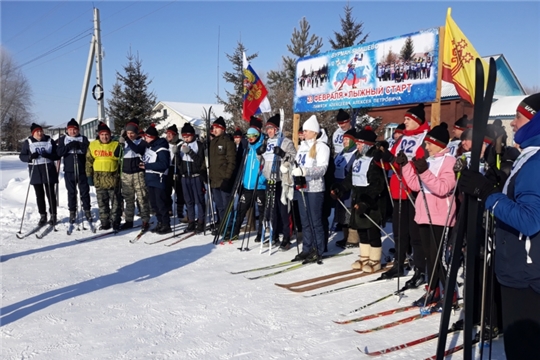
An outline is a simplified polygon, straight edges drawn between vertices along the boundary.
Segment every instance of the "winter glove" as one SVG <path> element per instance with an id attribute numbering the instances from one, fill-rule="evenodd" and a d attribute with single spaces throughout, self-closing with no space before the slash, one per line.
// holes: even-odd
<path id="1" fill-rule="evenodd" d="M 453 170 L 455 173 L 459 173 L 460 172 L 465 168 L 467 168 L 467 159 L 463 157 L 458 157 L 454 165 Z"/>
<path id="2" fill-rule="evenodd" d="M 498 186 L 504 186 L 505 183 L 509 176 L 507 173 L 502 170 L 492 167 L 491 167 L 485 172 L 485 177 L 490 181 Z"/>
<path id="3" fill-rule="evenodd" d="M 37 152 L 33 152 L 30 156 L 30 162 L 31 162 L 39 157 L 41 155 Z"/>
<path id="4" fill-rule="evenodd" d="M 396 161 L 397 164 L 402 167 L 406 165 L 408 162 L 409 161 L 407 157 L 404 153 L 403 151 L 400 151 L 397 156 L 395 161 Z"/>
<path id="5" fill-rule="evenodd" d="M 79 150 L 80 148 L 80 142 L 78 141 L 71 141 L 65 146 L 70 150 Z"/>
<path id="6" fill-rule="evenodd" d="M 466 194 L 479 198 L 484 203 L 488 196 L 494 193 L 502 191 L 497 187 L 495 186 L 496 184 L 484 177 L 481 173 L 467 169 L 463 169 L 461 173 L 461 178 L 459 182 L 459 186 L 460 190 Z"/>
<path id="7" fill-rule="evenodd" d="M 266 142 L 262 142 L 264 143 L 259 147 L 256 150 L 256 154 L 260 156 L 264 154 L 266 151 L 267 145 L 266 147 Z"/>
<path id="8" fill-rule="evenodd" d="M 176 154 L 178 149 L 177 150 L 177 145 L 170 145 L 169 151 L 170 149 L 171 154 L 175 155 Z"/>
<path id="9" fill-rule="evenodd" d="M 387 163 L 391 163 L 394 162 L 395 158 L 395 156 L 389 151 L 385 151 L 382 153 L 381 160 Z"/>
<path id="10" fill-rule="evenodd" d="M 369 206 L 367 204 L 363 202 L 360 202 L 356 204 L 355 203 L 354 208 L 355 210 L 358 215 L 364 215 L 367 211 L 369 208 Z"/>
<path id="11" fill-rule="evenodd" d="M 122 145 L 124 145 L 126 141 L 126 138 L 124 136 L 120 136 L 118 140 L 118 142 Z"/>
<path id="12" fill-rule="evenodd" d="M 279 146 L 275 146 L 273 150 L 275 155 L 279 156 L 281 158 L 285 157 L 286 154 L 285 151 L 282 150 Z"/>
<path id="13" fill-rule="evenodd" d="M 178 174 L 174 174 L 173 177 L 173 181 L 178 181 L 179 179 L 179 178 Z"/>
<path id="14" fill-rule="evenodd" d="M 41 156 L 44 158 L 50 159 L 52 156 L 52 154 L 46 152 L 42 152 L 44 153 L 41 153 Z"/>
<path id="15" fill-rule="evenodd" d="M 417 159 L 413 160 L 413 164 L 419 174 L 421 174 L 425 172 L 428 168 L 428 166 L 427 161 L 423 158 L 419 158 L 421 159 Z"/>
<path id="16" fill-rule="evenodd" d="M 383 151 L 379 149 L 378 149 L 374 151 L 373 156 L 373 161 L 378 162 L 380 162 L 381 159 L 383 154 Z"/>
<path id="17" fill-rule="evenodd" d="M 87 181 L 89 186 L 94 186 L 93 177 L 94 176 L 87 176 Z"/>
<path id="18" fill-rule="evenodd" d="M 342 186 L 338 184 L 332 184 L 330 188 L 330 195 L 332 199 L 336 200 L 341 197 L 341 196 L 343 192 Z"/>
<path id="19" fill-rule="evenodd" d="M 290 164 L 289 162 L 284 162 L 280 167 L 280 169 L 281 173 L 286 174 L 289 172 Z"/>
<path id="20" fill-rule="evenodd" d="M 302 168 L 298 167 L 297 167 L 292 170 L 291 174 L 296 177 L 301 177 L 305 176 L 304 170 Z"/>
<path id="21" fill-rule="evenodd" d="M 185 154 L 189 154 L 191 150 L 191 148 L 186 144 L 184 144 L 182 145 L 180 150 Z"/>

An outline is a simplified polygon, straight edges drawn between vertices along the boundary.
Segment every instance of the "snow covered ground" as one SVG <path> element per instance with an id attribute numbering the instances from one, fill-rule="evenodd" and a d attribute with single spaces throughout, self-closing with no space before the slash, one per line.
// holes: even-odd
<path id="1" fill-rule="evenodd" d="M 325 260 L 324 265 L 310 265 L 294 271 L 258 280 L 249 280 L 243 275 L 232 275 L 227 272 L 263 266 L 292 259 L 297 250 L 260 254 L 255 245 L 250 252 L 239 252 L 236 245 L 213 246 L 211 236 L 196 236 L 171 247 L 162 246 L 170 241 L 153 245 L 144 243 L 160 237 L 149 233 L 137 244 L 129 244 L 137 231 L 81 243 L 74 240 L 91 235 L 87 232 L 66 235 L 68 210 L 66 192 L 62 177 L 60 187 L 59 230 L 40 240 L 33 236 L 20 240 L 14 235 L 19 230 L 28 182 L 27 167 L 14 156 L 1 157 L 0 205 L 2 297 L 0 325 L 2 344 L 2 359 L 324 359 L 370 359 L 356 348 L 377 350 L 438 332 L 438 315 L 370 334 L 358 334 L 352 329 L 366 329 L 415 314 L 417 310 L 355 324 L 338 325 L 331 321 L 347 318 L 341 315 L 396 290 L 396 281 L 365 285 L 333 294 L 308 298 L 302 296 L 333 288 L 329 287 L 303 294 L 276 287 L 274 283 L 287 283 L 349 269 L 357 254 Z M 386 355 L 386 359 L 422 359 L 435 354 L 436 340 Z M 407 305 L 422 294 L 422 290 L 409 291 L 399 304 L 395 296 L 354 314 L 363 315 Z M 23 229 L 28 229 L 39 220 L 34 193 L 31 188 Z M 493 359 L 504 359 L 502 339 L 493 344 Z M 447 345 L 461 343 L 461 334 L 450 334 Z M 332 287 L 359 283 L 358 278 Z M 329 249 L 335 253 L 337 249 L 331 242 Z M 462 352 L 451 357 L 461 360 Z M 249 273 L 258 276 L 266 272 Z M 459 319 L 457 313 L 451 320 Z M 97 207 L 94 195 L 93 207 Z"/>

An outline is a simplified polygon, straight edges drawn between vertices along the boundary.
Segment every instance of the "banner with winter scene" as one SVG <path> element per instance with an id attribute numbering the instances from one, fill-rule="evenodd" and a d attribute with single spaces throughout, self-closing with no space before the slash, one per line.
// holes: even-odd
<path id="1" fill-rule="evenodd" d="M 434 102 L 436 98 L 439 33 L 439 28 L 433 28 L 388 39 L 337 50 L 302 58 L 297 61 L 294 98 L 294 112 L 298 113 L 336 110 L 340 108 L 378 107 L 425 102 Z"/>

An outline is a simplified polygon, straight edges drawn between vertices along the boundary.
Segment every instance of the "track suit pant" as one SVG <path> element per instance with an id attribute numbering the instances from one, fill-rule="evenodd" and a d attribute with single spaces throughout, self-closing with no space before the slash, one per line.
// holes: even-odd
<path id="1" fill-rule="evenodd" d="M 167 194 L 166 189 L 162 188 L 148 186 L 148 190 L 150 202 L 152 208 L 156 214 L 157 221 L 165 226 L 170 226 L 170 220 L 169 209 L 167 205 L 167 198 L 171 199 Z"/>
<path id="2" fill-rule="evenodd" d="M 173 211 L 173 204 L 172 193 L 174 189 L 176 199 L 176 212 L 177 216 L 183 215 L 185 202 L 182 188 L 182 184 L 179 175 L 176 181 L 174 181 L 174 167 L 170 167 L 167 176 L 166 188 L 166 192 L 167 196 L 166 203 L 168 211 Z"/>
<path id="3" fill-rule="evenodd" d="M 407 251 L 411 245 L 413 249 L 413 257 L 415 266 L 425 272 L 426 261 L 421 239 L 420 236 L 418 224 L 414 221 L 415 213 L 414 205 L 407 199 L 401 199 L 401 210 L 400 212 L 399 200 L 393 199 L 394 204 L 393 217 L 393 228 L 394 238 L 396 242 L 395 246 L 398 253 L 395 261 L 399 261 L 401 267 L 404 263 Z"/>
<path id="4" fill-rule="evenodd" d="M 282 182 L 276 182 L 275 189 L 274 202 L 273 207 L 270 203 L 265 216 L 267 220 L 272 219 L 272 226 L 274 230 L 274 238 L 278 237 L 279 233 L 283 234 L 284 238 L 290 238 L 290 230 L 291 232 L 290 223 L 290 219 L 287 205 L 285 205 L 281 202 L 282 186 Z M 269 189 L 269 186 L 267 182 L 267 189 Z M 267 201 L 271 201 L 270 199 Z"/>
<path id="5" fill-rule="evenodd" d="M 183 196 L 186 205 L 187 211 L 187 217 L 189 222 L 194 222 L 197 218 L 199 223 L 205 223 L 205 197 L 203 191 L 204 185 L 201 180 L 200 175 L 195 177 L 182 177 L 181 180 L 182 184 Z"/>
<path id="6" fill-rule="evenodd" d="M 222 220 L 225 216 L 225 214 L 226 208 L 230 200 L 231 194 L 230 192 L 226 192 L 222 190 L 219 188 L 212 188 L 213 196 L 214 203 L 215 203 L 218 216 L 218 222 Z"/>
<path id="7" fill-rule="evenodd" d="M 47 213 L 46 209 L 45 196 L 47 197 L 49 204 L 49 214 L 56 214 L 57 205 L 56 200 L 55 184 L 35 184 L 33 186 L 35 191 L 37 204 L 39 213 L 43 215 Z"/>
<path id="8" fill-rule="evenodd" d="M 90 210 L 91 205 L 90 202 L 89 187 L 87 177 L 85 173 L 79 173 L 77 180 L 75 172 L 65 172 L 64 175 L 65 185 L 68 192 L 68 207 L 69 211 L 77 211 L 77 196 L 78 190 L 80 193 L 80 197 L 82 204 L 83 210 Z"/>
<path id="9" fill-rule="evenodd" d="M 299 190 L 295 190 L 294 197 L 299 203 L 299 211 L 303 229 L 303 245 L 302 252 L 306 253 L 310 252 L 312 248 L 316 249 L 318 254 L 322 255 L 324 251 L 325 243 L 324 229 L 322 223 L 324 195 L 324 192 L 304 192 L 305 203 Z"/>
<path id="10" fill-rule="evenodd" d="M 258 234 L 262 234 L 262 227 L 263 215 L 262 217 L 263 209 L 265 204 L 266 196 L 265 190 L 256 190 L 256 191 L 243 188 L 239 203 L 237 214 L 231 213 L 231 217 L 229 220 L 229 224 L 233 224 L 233 235 L 239 235 L 241 225 L 245 217 L 248 210 L 251 206 L 254 200 L 255 200 L 254 204 L 258 207 L 260 216 L 259 217 L 259 225 L 257 231 Z M 255 199 L 252 198 L 255 196 Z"/>

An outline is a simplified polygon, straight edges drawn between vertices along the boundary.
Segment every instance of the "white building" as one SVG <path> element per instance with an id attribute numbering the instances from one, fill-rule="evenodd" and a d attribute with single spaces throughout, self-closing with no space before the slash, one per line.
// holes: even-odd
<path id="1" fill-rule="evenodd" d="M 212 119 L 215 119 L 221 115 L 225 120 L 228 116 L 224 109 L 224 105 L 214 104 L 190 103 L 161 101 L 156 104 L 153 110 L 157 110 L 153 118 L 159 118 L 163 117 L 165 119 L 156 123 L 156 129 L 161 130 L 165 129 L 175 124 L 180 132 L 180 130 L 186 122 L 190 122 L 195 129 L 198 134 L 205 129 L 205 120 L 204 118 L 205 110 L 208 111 L 211 106 Z"/>

